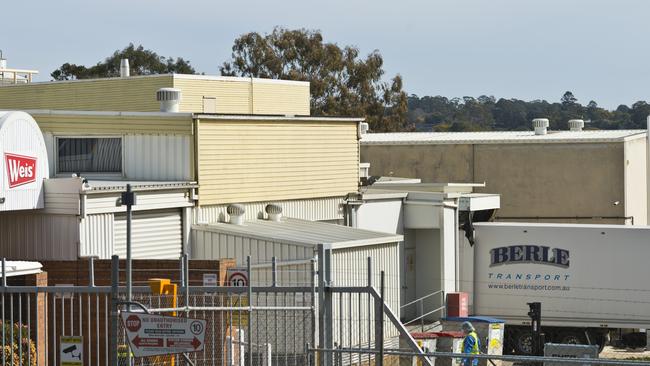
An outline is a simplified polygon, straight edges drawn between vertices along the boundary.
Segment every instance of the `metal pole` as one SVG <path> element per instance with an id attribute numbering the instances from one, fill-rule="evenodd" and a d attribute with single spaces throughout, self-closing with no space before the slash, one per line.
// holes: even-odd
<path id="1" fill-rule="evenodd" d="M 183 254 L 184 267 L 185 273 L 184 279 L 185 279 L 184 287 L 185 293 L 185 301 L 187 308 L 188 306 L 187 316 L 189 317 L 190 296 L 189 295 L 189 258 L 187 254 Z"/>
<path id="2" fill-rule="evenodd" d="M 249 366 L 253 366 L 253 348 L 252 325 L 252 283 L 251 258 L 249 254 L 246 259 L 247 263 L 248 285 L 247 294 L 248 292 L 248 303 L 249 307 L 248 312 L 248 325 L 247 329 L 248 335 L 247 351 L 249 356 L 248 363 Z"/>
<path id="3" fill-rule="evenodd" d="M 383 306 L 385 302 L 384 293 L 385 295 L 385 273 L 382 269 L 380 280 L 380 297 L 381 305 L 379 315 L 380 317 L 379 322 L 379 326 L 380 330 L 379 333 L 380 337 L 379 346 L 379 359 L 376 365 L 381 366 L 383 365 L 384 355 L 384 338 Z"/>
<path id="4" fill-rule="evenodd" d="M 117 354 L 118 346 L 117 342 L 118 336 L 118 311 L 117 304 L 119 300 L 119 257 L 113 254 L 111 262 L 111 304 L 110 315 L 111 317 L 110 322 L 111 326 L 110 339 L 110 354 L 109 352 L 110 365 L 114 366 L 118 366 L 118 359 Z"/>
<path id="5" fill-rule="evenodd" d="M 131 185 L 127 183 L 126 189 L 126 193 L 123 197 L 123 201 L 126 205 L 126 273 L 127 295 L 127 301 L 130 302 L 132 301 L 132 251 L 131 234 L 132 214 L 133 194 L 131 190 Z"/>

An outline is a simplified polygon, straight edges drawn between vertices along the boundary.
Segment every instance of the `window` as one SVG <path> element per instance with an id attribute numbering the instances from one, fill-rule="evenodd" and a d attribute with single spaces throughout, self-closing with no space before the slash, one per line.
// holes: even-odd
<path id="1" fill-rule="evenodd" d="M 57 138 L 57 146 L 58 152 L 57 159 L 57 173 L 122 173 L 122 142 L 121 138 L 67 138 Z"/>

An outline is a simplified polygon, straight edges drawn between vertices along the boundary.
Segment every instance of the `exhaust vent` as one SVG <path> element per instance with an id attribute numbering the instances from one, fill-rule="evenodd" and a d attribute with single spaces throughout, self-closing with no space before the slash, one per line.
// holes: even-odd
<path id="1" fill-rule="evenodd" d="M 125 78 L 130 76 L 130 71 L 129 60 L 127 59 L 121 59 L 120 64 L 120 77 L 124 77 Z"/>
<path id="2" fill-rule="evenodd" d="M 572 119 L 568 121 L 568 123 L 570 131 L 582 131 L 584 127 L 584 120 L 580 119 Z"/>
<path id="3" fill-rule="evenodd" d="M 369 124 L 365 122 L 360 122 L 359 124 L 358 131 L 359 139 L 369 131 Z"/>
<path id="4" fill-rule="evenodd" d="M 156 97 L 160 104 L 160 112 L 179 112 L 179 106 L 181 98 L 181 90 L 176 88 L 160 88 L 156 93 Z"/>
<path id="5" fill-rule="evenodd" d="M 242 225 L 244 221 L 245 208 L 243 205 L 239 204 L 232 204 L 227 207 L 227 212 L 230 218 L 229 222 L 232 224 L 237 225 Z"/>
<path id="6" fill-rule="evenodd" d="M 279 222 L 281 220 L 282 216 L 282 207 L 276 204 L 267 204 L 265 207 L 265 211 L 268 215 L 268 219 L 271 221 Z"/>
<path id="7" fill-rule="evenodd" d="M 535 135 L 546 135 L 549 124 L 549 120 L 545 118 L 537 118 L 532 120 L 535 133 Z"/>

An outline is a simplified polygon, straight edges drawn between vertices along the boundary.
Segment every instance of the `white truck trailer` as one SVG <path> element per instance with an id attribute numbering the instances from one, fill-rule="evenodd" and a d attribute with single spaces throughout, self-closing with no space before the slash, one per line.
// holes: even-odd
<path id="1" fill-rule="evenodd" d="M 475 223 L 475 245 L 471 248 L 467 242 L 461 246 L 461 290 L 471 293 L 472 314 L 500 318 L 506 321 L 506 344 L 510 351 L 526 354 L 530 352 L 531 341 L 527 302 L 540 302 L 542 307 L 542 327 L 547 342 L 595 344 L 603 346 L 613 332 L 633 329 L 650 330 L 650 226 L 641 226 L 509 223 Z M 645 346 L 645 335 L 639 331 L 623 338 L 631 346 Z"/>

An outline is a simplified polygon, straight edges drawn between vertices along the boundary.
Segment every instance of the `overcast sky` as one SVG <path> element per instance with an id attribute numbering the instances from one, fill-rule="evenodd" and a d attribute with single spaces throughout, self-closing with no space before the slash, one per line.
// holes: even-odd
<path id="1" fill-rule="evenodd" d="M 387 77 L 399 73 L 403 76 L 407 93 L 453 97 L 488 95 L 507 98 L 559 100 L 564 91 L 571 90 L 583 105 L 593 100 L 608 108 L 650 98 L 650 1 L 642 0 L 449 0 L 445 1 L 365 0 L 250 0 L 246 1 L 150 0 L 61 0 L 23 1 L 4 0 L 0 33 L 0 46 L 11 67 L 40 69 L 39 81 L 48 81 L 50 72 L 66 61 L 91 66 L 132 41 L 165 56 L 180 56 L 190 60 L 197 71 L 217 75 L 219 65 L 230 57 L 232 42 L 239 35 L 250 31 L 267 32 L 277 25 L 292 28 L 302 27 L 321 30 L 326 40 L 341 45 L 357 45 L 364 54 L 378 48 L 384 58 Z"/>

